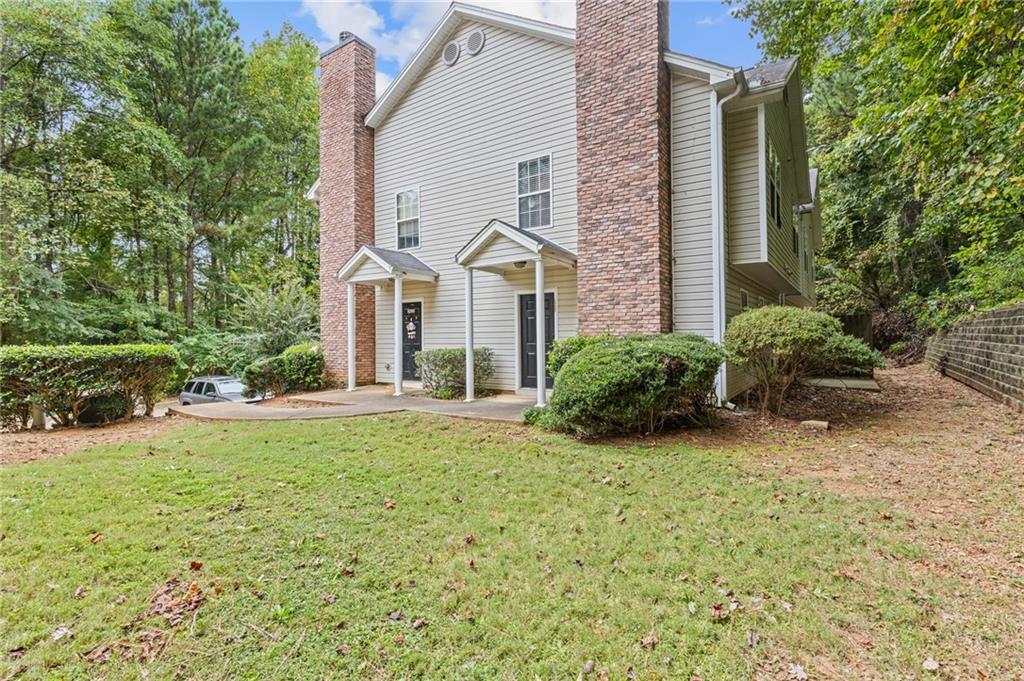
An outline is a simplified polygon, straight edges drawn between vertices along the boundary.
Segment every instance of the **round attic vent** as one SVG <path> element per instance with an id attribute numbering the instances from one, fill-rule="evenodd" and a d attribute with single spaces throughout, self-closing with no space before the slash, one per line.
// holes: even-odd
<path id="1" fill-rule="evenodd" d="M 445 64 L 449 66 L 453 65 L 458 59 L 460 55 L 460 47 L 458 42 L 453 41 L 446 44 L 442 53 L 442 57 Z"/>
<path id="2" fill-rule="evenodd" d="M 470 55 L 476 55 L 482 50 L 485 42 L 485 35 L 483 30 L 477 29 L 472 31 L 467 38 L 467 50 Z"/>

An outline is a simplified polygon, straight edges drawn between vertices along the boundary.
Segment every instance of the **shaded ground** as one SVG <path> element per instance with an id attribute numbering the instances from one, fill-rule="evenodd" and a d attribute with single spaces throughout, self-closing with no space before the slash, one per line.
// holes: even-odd
<path id="1" fill-rule="evenodd" d="M 22 431 L 11 433 L 0 433 L 0 465 L 33 461 L 58 457 L 94 446 L 137 442 L 160 435 L 181 425 L 182 419 L 171 417 L 138 417 L 131 421 L 99 427 L 82 426 L 41 431 Z"/>
<path id="2" fill-rule="evenodd" d="M 926 555 L 909 562 L 912 572 L 923 579 L 935 575 L 949 580 L 953 591 L 944 599 L 921 588 L 920 607 L 928 616 L 928 625 L 942 631 L 951 646 L 939 668 L 961 677 L 1021 679 L 1024 664 L 1024 415 L 920 365 L 876 372 L 882 393 L 804 388 L 783 418 L 765 419 L 752 415 L 728 417 L 719 431 L 682 434 L 655 439 L 658 443 L 684 442 L 736 452 L 761 466 L 764 477 L 806 478 L 847 499 L 875 499 L 888 506 L 884 518 L 904 518 L 903 534 L 908 542 L 924 547 Z M 847 631 L 852 644 L 837 666 L 841 669 L 871 656 L 874 645 L 893 645 L 866 631 Z M 798 419 L 830 420 L 834 428 L 822 434 L 800 429 Z M 877 669 L 865 676 L 881 676 Z"/>

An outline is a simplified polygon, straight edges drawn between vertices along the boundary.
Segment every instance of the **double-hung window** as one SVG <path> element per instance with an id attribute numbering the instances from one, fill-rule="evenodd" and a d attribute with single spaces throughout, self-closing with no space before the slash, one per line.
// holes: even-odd
<path id="1" fill-rule="evenodd" d="M 417 248 L 420 244 L 419 219 L 420 215 L 419 204 L 419 192 L 418 188 L 397 192 L 396 197 L 397 250 L 401 250 Z"/>
<path id="2" fill-rule="evenodd" d="M 517 176 L 518 226 L 524 229 L 532 229 L 551 225 L 551 157 L 546 155 L 518 162 Z"/>
<path id="3" fill-rule="evenodd" d="M 768 215 L 777 227 L 782 228 L 781 181 L 781 164 L 773 143 L 769 138 L 767 142 L 766 155 L 766 166 Z"/>

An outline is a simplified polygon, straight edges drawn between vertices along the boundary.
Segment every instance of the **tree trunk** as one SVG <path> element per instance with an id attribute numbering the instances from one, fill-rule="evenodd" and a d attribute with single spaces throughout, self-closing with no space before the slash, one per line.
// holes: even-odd
<path id="1" fill-rule="evenodd" d="M 184 312 L 184 318 L 186 331 L 190 333 L 193 328 L 194 294 L 195 292 L 195 263 L 194 259 L 195 243 L 194 239 L 190 239 L 186 245 L 185 256 L 185 269 Z"/>
<path id="2" fill-rule="evenodd" d="M 173 264 L 173 257 L 170 247 L 165 252 L 165 270 L 167 286 L 167 310 L 172 313 L 177 313 L 175 286 L 175 274 Z"/>

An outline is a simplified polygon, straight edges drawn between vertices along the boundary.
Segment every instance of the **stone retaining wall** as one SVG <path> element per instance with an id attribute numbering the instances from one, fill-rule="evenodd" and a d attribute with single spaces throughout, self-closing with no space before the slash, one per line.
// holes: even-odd
<path id="1" fill-rule="evenodd" d="M 1024 410 L 1024 303 L 986 312 L 953 328 L 949 332 L 937 335 L 929 341 L 925 359 L 928 364 L 942 373 L 1015 408 Z"/>

